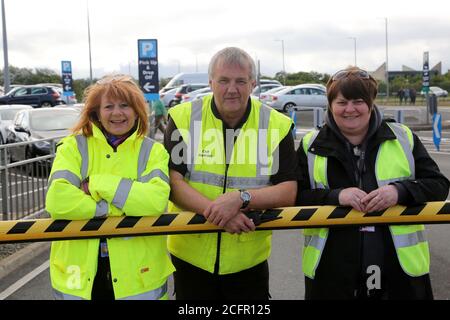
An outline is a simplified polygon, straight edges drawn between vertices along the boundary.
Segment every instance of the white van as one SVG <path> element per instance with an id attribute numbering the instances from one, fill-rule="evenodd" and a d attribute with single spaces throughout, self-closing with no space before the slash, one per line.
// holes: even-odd
<path id="1" fill-rule="evenodd" d="M 174 88 L 180 86 L 184 84 L 203 83 L 208 83 L 209 81 L 208 73 L 179 73 L 172 78 L 163 89 L 160 90 L 160 93 L 167 91 L 170 88 Z"/>

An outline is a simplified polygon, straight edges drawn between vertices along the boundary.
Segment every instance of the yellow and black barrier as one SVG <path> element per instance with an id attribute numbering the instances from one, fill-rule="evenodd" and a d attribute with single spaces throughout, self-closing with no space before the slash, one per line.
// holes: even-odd
<path id="1" fill-rule="evenodd" d="M 124 216 L 85 220 L 57 220 L 47 219 L 0 221 L 0 243 L 29 242 L 74 239 L 147 235 L 177 234 L 192 233 L 217 232 L 221 229 L 205 220 L 203 216 L 190 212 L 166 213 L 158 217 L 140 217 Z M 296 229 L 304 228 L 352 225 L 401 224 L 423 224 L 450 223 L 450 202 L 429 202 L 422 205 L 413 207 L 395 206 L 383 211 L 366 213 L 360 212 L 348 207 L 326 206 L 315 206 L 291 207 L 265 210 L 259 213 L 253 213 L 253 218 L 257 225 L 257 230 Z"/>

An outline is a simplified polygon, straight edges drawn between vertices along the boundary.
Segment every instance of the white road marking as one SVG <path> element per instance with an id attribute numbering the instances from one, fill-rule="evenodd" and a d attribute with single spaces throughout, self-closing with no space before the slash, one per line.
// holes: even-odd
<path id="1" fill-rule="evenodd" d="M 48 268 L 49 268 L 49 260 L 47 260 L 47 261 L 20 279 L 5 290 L 4 291 L 0 293 L 0 300 L 4 300 L 29 282 L 37 276 Z"/>

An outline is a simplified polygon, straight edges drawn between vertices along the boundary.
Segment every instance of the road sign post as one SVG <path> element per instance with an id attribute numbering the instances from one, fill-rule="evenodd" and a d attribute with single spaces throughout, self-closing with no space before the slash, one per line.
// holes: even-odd
<path id="1" fill-rule="evenodd" d="M 65 96 L 72 96 L 74 95 L 73 84 L 72 72 L 71 61 L 61 61 L 62 78 L 63 94 Z"/>
<path id="2" fill-rule="evenodd" d="M 429 52 L 424 52 L 423 57 L 423 68 L 422 87 L 422 91 L 425 93 L 427 110 L 426 115 L 426 123 L 429 124 L 429 115 L 430 111 L 429 100 L 429 87 L 430 83 L 429 62 Z"/>
<path id="3" fill-rule="evenodd" d="M 147 101 L 154 101 L 159 99 L 159 84 L 158 67 L 157 39 L 138 39 L 138 56 L 139 78 L 139 83 L 142 90 Z"/>

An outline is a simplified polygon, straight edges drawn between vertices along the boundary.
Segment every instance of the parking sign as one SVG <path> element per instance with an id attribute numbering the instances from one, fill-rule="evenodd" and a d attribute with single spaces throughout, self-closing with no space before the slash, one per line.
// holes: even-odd
<path id="1" fill-rule="evenodd" d="M 63 94 L 65 96 L 72 96 L 74 95 L 73 88 L 72 69 L 71 65 L 71 61 L 61 61 L 62 78 Z"/>
<path id="2" fill-rule="evenodd" d="M 138 56 L 139 78 L 139 83 L 142 90 L 145 96 L 148 101 L 153 101 L 159 99 L 159 84 L 158 67 L 157 39 L 138 39 Z"/>

